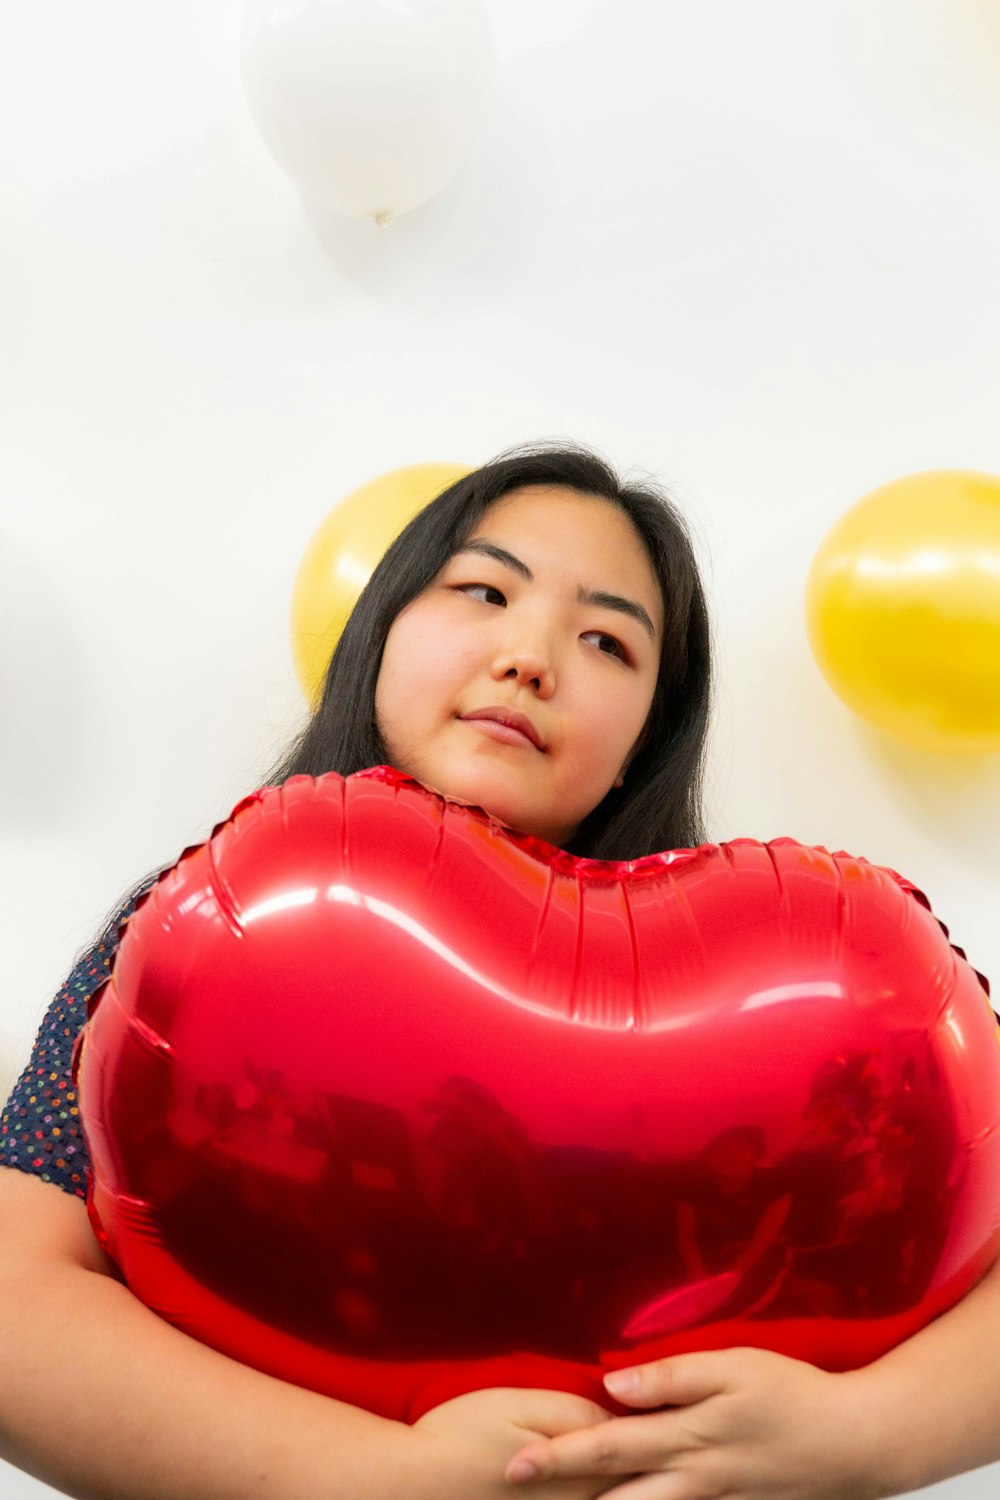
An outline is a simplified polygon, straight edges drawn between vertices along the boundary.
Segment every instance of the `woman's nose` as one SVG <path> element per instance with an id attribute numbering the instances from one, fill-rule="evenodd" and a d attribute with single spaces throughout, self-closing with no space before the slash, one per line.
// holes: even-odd
<path id="1" fill-rule="evenodd" d="M 552 669 L 547 657 L 544 653 L 536 649 L 522 649 L 514 652 L 506 652 L 498 656 L 495 663 L 495 675 L 500 678 L 507 678 L 513 673 L 519 682 L 537 682 L 540 689 L 552 687 Z"/>

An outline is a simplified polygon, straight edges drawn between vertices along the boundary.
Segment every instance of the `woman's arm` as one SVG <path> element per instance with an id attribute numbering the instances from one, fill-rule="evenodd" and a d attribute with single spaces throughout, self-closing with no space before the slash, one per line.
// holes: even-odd
<path id="1" fill-rule="evenodd" d="M 958 1304 L 887 1354 L 855 1374 L 866 1382 L 870 1399 L 878 1405 L 885 1439 L 880 1493 L 894 1496 L 1000 1460 L 1000 1260 Z"/>
<path id="2" fill-rule="evenodd" d="M 607 1409 L 581 1397 L 546 1390 L 499 1389 L 473 1392 L 435 1408 L 410 1427 L 257 1372 L 196 1341 L 147 1309 L 116 1276 L 93 1236 L 83 1201 L 27 1174 L 0 1167 L 0 1457 L 78 1500 L 388 1500 L 509 1500 L 505 1465 L 527 1439 L 553 1436 L 607 1419 Z M 617 1481 L 589 1478 L 541 1486 L 536 1500 L 594 1500 Z"/>
<path id="3" fill-rule="evenodd" d="M 884 1500 L 1000 1460 L 1000 1261 L 961 1302 L 885 1356 L 861 1368 L 833 1375 L 805 1362 L 750 1347 L 681 1354 L 636 1367 L 636 1388 L 613 1393 L 638 1414 L 604 1422 L 542 1442 L 530 1442 L 515 1456 L 507 1472 L 512 1481 L 526 1480 L 525 1493 L 554 1480 L 599 1474 L 623 1476 L 622 1500 L 669 1500 L 690 1494 L 739 1496 L 741 1500 L 765 1500 L 779 1493 L 787 1500 Z M 535 1477 L 521 1470 L 529 1460 Z"/>
<path id="4" fill-rule="evenodd" d="M 409 1500 L 438 1500 L 442 1484 L 413 1429 L 257 1372 L 196 1341 L 152 1313 L 113 1275 L 92 1234 L 82 1201 L 25 1173 L 0 1168 L 0 1457 L 78 1500 L 324 1500 L 380 1500 L 403 1492 Z"/>

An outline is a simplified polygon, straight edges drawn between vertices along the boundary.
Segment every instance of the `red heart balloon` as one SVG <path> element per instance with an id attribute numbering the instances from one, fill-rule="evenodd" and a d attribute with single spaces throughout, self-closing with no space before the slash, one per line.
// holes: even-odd
<path id="1" fill-rule="evenodd" d="M 780 839 L 765 845 L 747 838 L 615 863 L 575 858 L 384 766 L 349 776 L 297 777 L 244 799 L 204 844 L 186 850 L 126 921 L 110 978 L 95 996 L 73 1065 L 92 1168 L 87 1203 L 97 1236 L 135 1294 L 172 1324 L 249 1365 L 391 1418 L 410 1420 L 464 1390 L 503 1385 L 572 1390 L 608 1405 L 603 1371 L 682 1350 L 754 1344 L 842 1370 L 874 1359 L 961 1298 L 1000 1250 L 1000 1047 L 987 987 L 908 881 L 862 859 Z"/>

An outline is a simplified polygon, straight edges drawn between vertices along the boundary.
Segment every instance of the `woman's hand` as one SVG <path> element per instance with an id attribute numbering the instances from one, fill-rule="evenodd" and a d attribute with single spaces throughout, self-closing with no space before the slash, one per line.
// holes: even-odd
<path id="1" fill-rule="evenodd" d="M 506 1470 L 512 1485 L 527 1500 L 556 1480 L 602 1475 L 618 1477 L 616 1500 L 802 1500 L 876 1500 L 896 1492 L 880 1476 L 884 1445 L 880 1440 L 878 1406 L 864 1370 L 832 1375 L 807 1363 L 764 1350 L 739 1348 L 676 1356 L 638 1367 L 639 1383 L 634 1393 L 607 1388 L 619 1403 L 644 1408 L 674 1408 L 586 1424 L 581 1430 L 526 1445 L 513 1458 L 537 1465 L 538 1475 L 519 1484 L 514 1462 Z"/>
<path id="2" fill-rule="evenodd" d="M 610 1411 L 582 1397 L 545 1389 L 492 1388 L 463 1394 L 428 1411 L 411 1426 L 428 1444 L 428 1461 L 434 1474 L 440 1476 L 436 1493 L 443 1500 L 517 1500 L 518 1490 L 503 1477 L 511 1457 L 528 1443 L 575 1432 L 579 1437 L 591 1425 L 608 1422 Z M 578 1472 L 569 1477 L 558 1475 L 531 1484 L 531 1500 L 590 1500 L 621 1484 L 621 1477 Z"/>

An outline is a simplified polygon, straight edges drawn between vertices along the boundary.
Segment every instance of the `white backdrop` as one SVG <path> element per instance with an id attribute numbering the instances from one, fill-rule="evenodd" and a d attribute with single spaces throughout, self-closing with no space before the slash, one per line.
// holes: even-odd
<path id="1" fill-rule="evenodd" d="M 1000 985 L 1000 758 L 941 757 L 909 750 L 866 728 L 838 702 L 812 662 L 803 625 L 803 584 L 813 552 L 838 515 L 875 484 L 929 467 L 1000 470 L 1000 9 L 981 0 L 493 0 L 499 64 L 495 108 L 479 149 L 444 193 L 383 231 L 305 205 L 265 150 L 243 101 L 237 61 L 241 3 L 182 0 L 153 9 L 115 0 L 5 6 L 0 23 L 0 906 L 5 941 L 0 1018 L 0 1087 L 14 1082 L 48 1001 L 104 914 L 134 879 L 208 835 L 300 724 L 305 712 L 291 663 L 286 620 L 295 567 L 316 525 L 338 497 L 385 469 L 434 459 L 478 465 L 514 441 L 564 436 L 599 447 L 621 470 L 654 474 L 691 517 L 714 610 L 719 678 L 708 801 L 710 838 L 793 836 L 891 865 L 921 886 L 972 962 Z M 952 1500 L 995 1494 L 999 1465 L 941 1486 Z M 21 1500 L 53 1492 L 0 1464 L 3 1493 Z"/>

